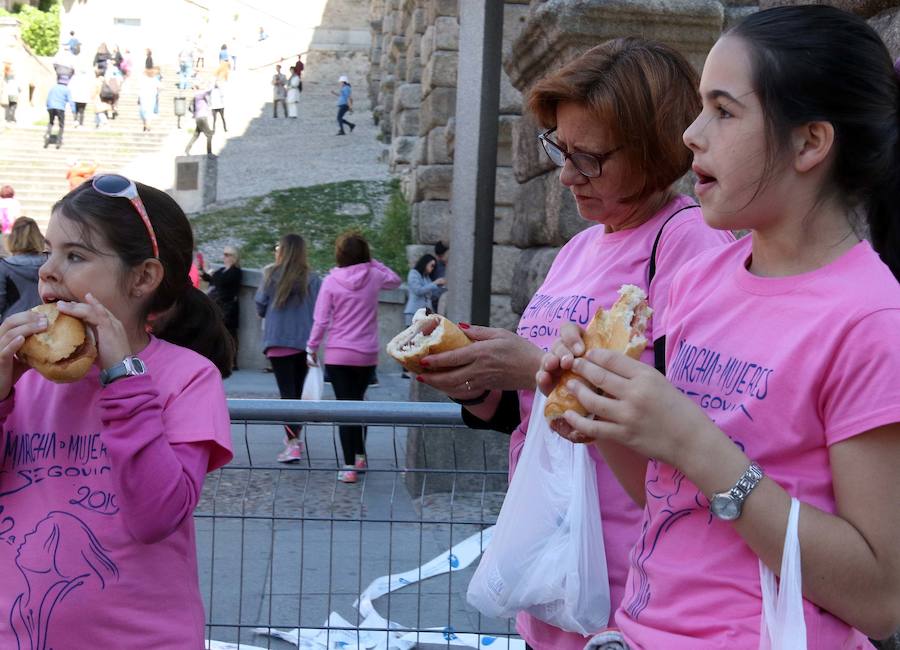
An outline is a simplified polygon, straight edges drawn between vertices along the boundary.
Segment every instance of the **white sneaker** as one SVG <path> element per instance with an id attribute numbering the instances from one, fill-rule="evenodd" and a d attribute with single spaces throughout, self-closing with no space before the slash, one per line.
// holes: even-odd
<path id="1" fill-rule="evenodd" d="M 302 459 L 303 449 L 303 441 L 299 438 L 292 439 L 286 439 L 285 444 L 285 448 L 276 458 L 277 462 L 288 463 L 297 462 Z"/>
<path id="2" fill-rule="evenodd" d="M 338 480 L 345 483 L 356 483 L 358 479 L 357 472 L 352 465 L 345 465 L 343 470 L 338 472 Z"/>

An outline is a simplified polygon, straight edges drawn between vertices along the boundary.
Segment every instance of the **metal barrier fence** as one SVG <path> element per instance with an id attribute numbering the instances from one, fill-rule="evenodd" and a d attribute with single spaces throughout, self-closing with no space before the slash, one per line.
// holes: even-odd
<path id="1" fill-rule="evenodd" d="M 463 427 L 456 405 L 427 403 L 254 400 L 229 400 L 235 451 L 234 462 L 208 476 L 195 516 L 201 589 L 207 610 L 207 648 L 221 650 L 228 648 L 366 648 L 401 649 L 436 645 L 525 649 L 510 621 L 486 619 L 466 603 L 465 593 L 487 535 L 483 532 L 495 523 L 506 486 L 506 470 L 483 434 Z M 365 425 L 368 468 L 354 485 L 338 481 L 337 472 L 343 463 L 339 427 Z M 302 460 L 288 465 L 274 460 L 283 447 L 284 423 L 301 424 L 305 449 Z"/>

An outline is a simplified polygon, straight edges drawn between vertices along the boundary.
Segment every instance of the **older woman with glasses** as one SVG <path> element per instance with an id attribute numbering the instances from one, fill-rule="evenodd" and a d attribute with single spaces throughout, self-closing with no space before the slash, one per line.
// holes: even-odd
<path id="1" fill-rule="evenodd" d="M 474 344 L 456 351 L 426 357 L 422 362 L 431 371 L 417 377 L 464 406 L 462 415 L 472 428 L 490 428 L 511 434 L 509 461 L 512 477 L 523 446 L 541 357 L 557 337 L 562 323 L 587 324 L 599 306 L 610 307 L 623 283 L 643 287 L 655 312 L 648 334 L 649 345 L 641 360 L 654 365 L 654 349 L 664 348 L 666 302 L 670 281 L 684 263 L 702 251 L 730 241 L 730 235 L 708 229 L 692 198 L 678 194 L 672 185 L 691 168 L 691 152 L 682 144 L 682 134 L 700 110 L 697 73 L 679 53 L 665 45 L 634 38 L 611 40 L 592 49 L 535 84 L 528 97 L 528 108 L 546 130 L 537 139 L 551 161 L 560 168 L 559 181 L 573 194 L 580 216 L 592 225 L 571 239 L 559 252 L 544 281 L 524 311 L 515 334 L 496 328 L 462 325 Z M 643 486 L 621 487 L 602 455 L 628 453 L 611 447 L 591 450 L 597 473 L 612 612 L 616 610 L 623 596 L 628 565 L 628 553 L 639 532 L 641 510 L 629 495 L 643 494 Z M 584 647 L 586 639 L 520 612 L 516 629 L 532 648 L 566 650 Z"/>
<path id="2" fill-rule="evenodd" d="M 238 333 L 240 312 L 239 307 L 239 295 L 242 284 L 242 272 L 238 250 L 232 246 L 226 246 L 223 251 L 223 265 L 210 274 L 203 263 L 203 259 L 200 255 L 196 258 L 202 265 L 199 269 L 201 278 L 210 284 L 209 295 L 222 311 L 225 326 L 234 341 L 235 357 L 235 365 L 233 369 L 237 370 Z"/>

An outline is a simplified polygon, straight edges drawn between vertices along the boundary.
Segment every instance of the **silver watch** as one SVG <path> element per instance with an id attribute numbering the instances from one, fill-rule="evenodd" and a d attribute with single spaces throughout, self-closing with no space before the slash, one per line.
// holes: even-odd
<path id="1" fill-rule="evenodd" d="M 733 521 L 739 518 L 742 512 L 743 504 L 752 491 L 764 477 L 764 472 L 758 464 L 752 461 L 747 469 L 732 488 L 726 492 L 714 494 L 710 502 L 710 511 L 718 518 L 725 521 Z"/>
<path id="2" fill-rule="evenodd" d="M 99 378 L 102 386 L 104 387 L 115 381 L 124 377 L 142 375 L 148 372 L 145 365 L 137 355 L 125 358 L 120 362 L 107 369 L 101 371 Z"/>

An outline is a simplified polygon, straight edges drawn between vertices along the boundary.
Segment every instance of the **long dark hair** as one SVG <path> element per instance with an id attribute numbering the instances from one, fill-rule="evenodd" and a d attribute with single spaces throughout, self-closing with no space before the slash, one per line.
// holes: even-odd
<path id="1" fill-rule="evenodd" d="M 179 205 L 167 193 L 140 183 L 135 183 L 155 231 L 159 248 L 159 258 L 164 270 L 164 277 L 146 306 L 144 318 L 152 321 L 152 333 L 159 338 L 195 351 L 212 361 L 225 378 L 231 373 L 234 351 L 233 342 L 224 325 L 220 309 L 201 291 L 192 285 L 189 278 L 194 246 L 190 223 Z M 102 195 L 94 190 L 89 180 L 71 191 L 53 206 L 53 212 L 80 225 L 88 242 L 94 232 L 102 236 L 127 268 L 133 268 L 153 256 L 149 235 L 134 207 L 126 199 Z"/>
<path id="2" fill-rule="evenodd" d="M 436 258 L 430 254 L 423 254 L 415 264 L 414 269 L 421 275 L 425 278 L 430 278 L 430 275 L 425 272 L 429 263 L 433 261 L 436 262 Z"/>
<path id="3" fill-rule="evenodd" d="M 769 147 L 768 172 L 774 173 L 774 158 L 787 148 L 792 128 L 813 121 L 828 121 L 835 130 L 835 158 L 829 186 L 824 189 L 843 197 L 849 208 L 859 210 L 865 217 L 874 248 L 896 277 L 900 279 L 900 113 L 900 85 L 886 46 L 876 32 L 861 17 L 827 6 L 785 6 L 751 14 L 727 33 L 746 42 L 750 51 L 753 85 L 766 115 Z"/>
<path id="4" fill-rule="evenodd" d="M 292 295 L 296 295 L 302 300 L 306 297 L 310 271 L 307 256 L 305 239 L 298 234 L 290 233 L 282 236 L 278 244 L 278 250 L 275 264 L 267 269 L 264 275 L 264 286 L 269 287 L 270 283 L 274 283 L 274 305 L 279 308 L 283 307 Z"/>

